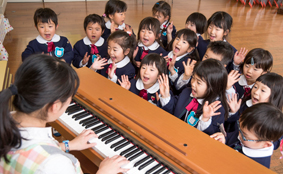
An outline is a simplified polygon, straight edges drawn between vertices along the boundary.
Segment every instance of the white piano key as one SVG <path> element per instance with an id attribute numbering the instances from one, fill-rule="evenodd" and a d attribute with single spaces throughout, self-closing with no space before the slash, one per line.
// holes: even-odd
<path id="1" fill-rule="evenodd" d="M 145 173 L 152 168 L 158 164 L 159 164 L 159 163 L 155 161 L 153 162 L 152 163 L 141 170 L 140 171 L 141 173 Z"/>

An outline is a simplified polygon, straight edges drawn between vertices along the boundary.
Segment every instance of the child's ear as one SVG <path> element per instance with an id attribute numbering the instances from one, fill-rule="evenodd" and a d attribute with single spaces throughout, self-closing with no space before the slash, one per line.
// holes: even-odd
<path id="1" fill-rule="evenodd" d="M 189 47 L 187 51 L 187 53 L 189 53 L 195 49 L 194 47 Z"/>
<path id="2" fill-rule="evenodd" d="M 159 33 L 158 36 L 158 38 L 161 38 L 161 33 Z"/>
<path id="3" fill-rule="evenodd" d="M 57 30 L 59 26 L 59 24 L 57 24 L 56 29 Z"/>
<path id="4" fill-rule="evenodd" d="M 169 19 L 169 15 L 168 15 L 163 19 L 168 20 Z"/>
<path id="5" fill-rule="evenodd" d="M 48 109 L 48 112 L 54 114 L 55 114 L 60 110 L 62 106 L 62 102 L 60 100 L 56 100 Z"/>
<path id="6" fill-rule="evenodd" d="M 110 14 L 109 17 L 112 22 L 114 15 Z"/>
<path id="7" fill-rule="evenodd" d="M 124 53 L 124 55 L 128 55 L 130 51 L 130 48 L 127 48 Z"/>
<path id="8" fill-rule="evenodd" d="M 264 148 L 270 147 L 274 144 L 270 141 L 265 141 L 263 147 Z"/>
<path id="9" fill-rule="evenodd" d="M 230 32 L 228 28 L 223 34 L 225 36 L 227 36 L 229 33 Z"/>

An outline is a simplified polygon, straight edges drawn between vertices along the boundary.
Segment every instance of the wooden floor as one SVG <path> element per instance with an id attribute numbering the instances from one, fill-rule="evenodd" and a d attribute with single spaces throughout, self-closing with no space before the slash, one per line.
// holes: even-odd
<path id="1" fill-rule="evenodd" d="M 168 0 L 167 2 L 172 5 L 172 20 L 177 29 L 181 29 L 185 26 L 185 21 L 189 14 L 196 11 L 203 13 L 208 18 L 216 11 L 227 11 L 233 18 L 233 26 L 230 34 L 228 40 L 235 48 L 245 47 L 249 49 L 258 48 L 263 48 L 269 50 L 273 56 L 274 60 L 273 72 L 283 75 L 282 67 L 283 65 L 283 15 L 276 15 L 276 8 L 262 8 L 258 6 L 251 8 L 248 6 L 244 6 L 235 0 L 219 0 L 215 1 L 209 0 Z M 59 22 L 59 26 L 57 34 L 67 37 L 73 45 L 85 36 L 83 28 L 83 21 L 85 16 L 92 13 L 96 13 L 102 15 L 104 12 L 105 1 L 94 1 L 90 2 L 75 2 L 53 3 L 8 3 L 6 9 L 5 16 L 9 19 L 10 23 L 15 29 L 5 37 L 4 45 L 9 54 L 9 66 L 13 75 L 21 63 L 21 55 L 29 41 L 35 38 L 38 34 L 33 22 L 33 15 L 35 10 L 40 7 L 47 7 L 51 8 L 58 14 Z M 128 7 L 126 22 L 134 28 L 136 34 L 139 23 L 144 17 L 151 16 L 151 9 L 155 1 L 144 0 L 144 4 L 142 6 L 142 0 L 126 0 Z M 283 173 L 283 162 L 279 159 L 280 153 L 277 149 L 272 158 L 271 169 L 279 173 Z"/>

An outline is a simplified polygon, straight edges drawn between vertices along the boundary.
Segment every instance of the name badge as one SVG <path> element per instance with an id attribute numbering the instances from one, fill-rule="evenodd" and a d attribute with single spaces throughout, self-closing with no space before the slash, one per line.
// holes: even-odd
<path id="1" fill-rule="evenodd" d="M 162 34 L 163 36 L 167 36 L 167 32 L 165 30 Z"/>
<path id="2" fill-rule="evenodd" d="M 92 64 L 97 58 L 97 57 L 94 53 L 92 56 Z"/>
<path id="3" fill-rule="evenodd" d="M 56 47 L 55 50 L 55 56 L 58 57 L 62 57 L 64 54 L 64 48 L 62 47 L 58 48 L 60 47 Z"/>
<path id="4" fill-rule="evenodd" d="M 195 117 L 195 112 L 193 111 L 192 110 L 188 116 L 187 114 L 186 121 L 189 125 L 194 126 L 198 123 L 199 120 L 200 119 Z"/>

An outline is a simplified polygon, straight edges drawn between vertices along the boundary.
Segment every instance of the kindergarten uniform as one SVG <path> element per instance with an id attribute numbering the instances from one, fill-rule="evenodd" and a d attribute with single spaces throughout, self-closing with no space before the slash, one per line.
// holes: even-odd
<path id="1" fill-rule="evenodd" d="M 97 53 L 102 58 L 106 58 L 107 54 L 107 43 L 104 38 L 100 37 L 98 41 L 94 44 L 92 44 L 88 37 L 85 37 L 85 38 L 77 42 L 74 46 L 74 56 L 73 65 L 78 68 L 83 67 L 85 66 L 90 67 L 94 61 L 97 57 Z M 89 61 L 84 65 L 83 66 L 82 61 L 86 52 L 90 55 Z"/>
<path id="2" fill-rule="evenodd" d="M 238 99 L 240 99 L 247 96 L 250 96 L 252 87 L 254 86 L 254 84 L 250 85 L 248 85 L 246 79 L 244 75 L 241 75 L 240 80 L 233 85 L 230 89 L 226 90 L 227 95 L 233 96 L 231 95 L 237 93 L 238 97 Z"/>
<path id="3" fill-rule="evenodd" d="M 192 96 L 191 92 L 191 88 L 185 88 L 179 96 L 174 96 L 176 97 L 171 96 L 165 99 L 161 97 L 160 100 L 164 110 L 183 120 L 192 126 L 193 126 L 200 130 L 209 135 L 212 135 L 213 133 L 220 132 L 220 126 L 223 126 L 225 115 L 225 111 L 223 107 L 222 106 L 215 112 L 220 112 L 220 115 L 210 117 L 210 119 L 206 122 L 202 121 L 202 113 L 198 113 L 198 110 L 202 107 L 203 103 L 203 99 L 197 99 Z M 201 115 L 198 119 L 196 116 L 196 114 Z"/>
<path id="4" fill-rule="evenodd" d="M 105 76 L 106 77 L 115 83 L 119 84 L 118 83 L 118 78 L 121 82 L 122 81 L 121 78 L 122 75 L 127 75 L 129 79 L 130 80 L 135 77 L 135 68 L 130 61 L 130 59 L 127 55 L 124 59 L 117 63 L 116 64 L 117 67 L 113 76 L 112 79 L 109 78 L 108 73 L 108 68 L 112 69 L 112 63 L 113 63 L 111 59 L 108 60 L 108 65 L 104 66 L 104 67 L 101 71 L 101 75 Z"/>
<path id="5" fill-rule="evenodd" d="M 151 46 L 147 47 L 142 44 L 142 42 L 139 42 L 138 45 L 139 49 L 138 47 L 138 52 L 135 58 L 135 62 L 136 61 L 142 62 L 141 61 L 146 55 L 151 53 L 155 53 L 159 54 L 162 53 L 162 56 L 166 56 L 168 54 L 167 51 L 164 50 L 156 40 Z"/>
<path id="6" fill-rule="evenodd" d="M 107 39 L 111 33 L 111 24 L 110 20 L 106 22 L 105 25 L 105 29 L 101 37 L 103 37 L 106 41 Z M 124 30 L 126 26 L 126 25 L 124 22 L 123 24 L 118 26 L 119 27 L 114 30 Z M 132 34 L 135 35 L 133 31 L 132 29 Z"/>
<path id="7" fill-rule="evenodd" d="M 47 41 L 40 36 L 40 35 L 35 39 L 29 42 L 26 49 L 25 50 L 22 54 L 22 61 L 23 61 L 29 56 L 36 53 L 40 54 L 42 53 L 47 54 L 47 53 L 51 55 L 60 59 L 63 59 L 67 62 L 65 63 L 71 64 L 72 60 L 73 60 L 74 54 L 72 50 L 72 47 L 69 41 L 66 37 L 60 36 L 56 34 L 54 34 L 53 39 L 52 37 L 51 41 Z"/>
<path id="8" fill-rule="evenodd" d="M 167 21 L 165 21 L 160 27 L 161 37 L 162 43 L 164 48 L 166 49 L 168 44 L 167 35 L 167 30 L 168 26 L 172 23 L 170 23 Z M 175 38 L 176 33 L 176 29 L 174 25 L 173 26 L 173 30 L 171 34 L 172 34 L 172 40 L 176 39 Z"/>

